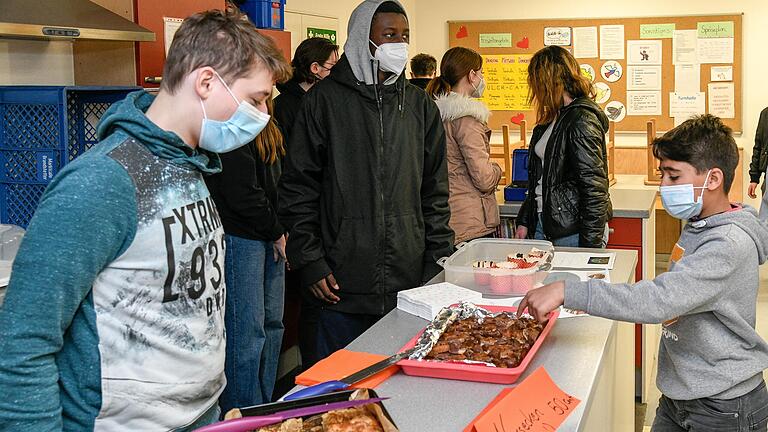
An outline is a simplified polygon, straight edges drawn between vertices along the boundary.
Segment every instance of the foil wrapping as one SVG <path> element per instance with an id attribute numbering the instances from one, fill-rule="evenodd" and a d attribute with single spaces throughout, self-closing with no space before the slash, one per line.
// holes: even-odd
<path id="1" fill-rule="evenodd" d="M 434 346 L 448 327 L 456 321 L 474 317 L 481 323 L 487 317 L 492 317 L 510 312 L 493 313 L 472 303 L 465 302 L 460 304 L 443 308 L 427 326 L 415 345 L 415 350 L 408 358 L 411 360 L 423 360 L 432 350 Z M 450 363 L 456 363 L 478 365 L 483 365 L 491 367 L 497 367 L 492 363 L 467 360 L 465 361 L 453 361 Z"/>

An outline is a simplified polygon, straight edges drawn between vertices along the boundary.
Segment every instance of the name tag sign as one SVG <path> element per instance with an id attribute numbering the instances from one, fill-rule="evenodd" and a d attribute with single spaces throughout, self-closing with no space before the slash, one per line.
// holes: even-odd
<path id="1" fill-rule="evenodd" d="M 580 400 L 564 392 L 556 385 L 543 367 L 540 367 L 513 389 L 504 389 L 494 401 L 477 417 L 469 430 L 480 432 L 547 432 L 556 431 L 579 404 Z"/>

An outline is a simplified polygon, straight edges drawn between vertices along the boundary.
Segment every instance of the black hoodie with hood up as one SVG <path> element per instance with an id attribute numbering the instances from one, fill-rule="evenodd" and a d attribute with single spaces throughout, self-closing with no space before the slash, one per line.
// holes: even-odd
<path id="1" fill-rule="evenodd" d="M 340 289 L 336 292 L 341 299 L 337 304 L 323 306 L 344 313 L 384 314 L 396 306 L 396 292 L 421 285 L 440 271 L 437 260 L 453 252 L 453 232 L 449 227 L 448 186 L 444 129 L 436 106 L 426 93 L 407 83 L 403 74 L 390 77 L 382 84 L 378 83 L 378 63 L 371 55 L 368 42 L 372 17 L 383 0 L 366 0 L 352 13 L 345 53 L 327 77 L 306 94 L 289 139 L 286 167 L 279 186 L 280 214 L 289 231 L 287 254 L 292 268 L 298 271 L 304 288 L 333 272 Z M 306 288 L 302 293 L 309 302 L 318 302 Z"/>

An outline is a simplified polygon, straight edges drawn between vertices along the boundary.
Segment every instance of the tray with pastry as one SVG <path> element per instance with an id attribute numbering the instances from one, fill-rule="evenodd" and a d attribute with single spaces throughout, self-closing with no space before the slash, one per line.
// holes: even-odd
<path id="1" fill-rule="evenodd" d="M 463 303 L 444 308 L 426 328 L 407 343 L 401 351 L 417 346 L 416 351 L 406 359 L 397 363 L 406 375 L 507 384 L 514 383 L 524 372 L 556 323 L 559 311 L 552 312 L 547 322 L 542 325 L 529 316 L 516 317 L 516 307 L 480 306 L 469 303 Z"/>
<path id="2" fill-rule="evenodd" d="M 224 416 L 226 420 L 197 430 L 200 432 L 238 432 L 242 431 L 267 432 L 397 432 L 399 431 L 381 402 L 387 398 L 380 398 L 371 388 L 340 391 L 323 395 L 288 401 L 283 401 L 231 410 Z"/>
<path id="3" fill-rule="evenodd" d="M 437 262 L 445 269 L 445 281 L 489 295 L 522 295 L 542 282 L 547 277 L 554 254 L 554 248 L 551 242 L 538 240 L 500 239 L 477 239 L 466 243 L 459 244 L 455 253 Z"/>

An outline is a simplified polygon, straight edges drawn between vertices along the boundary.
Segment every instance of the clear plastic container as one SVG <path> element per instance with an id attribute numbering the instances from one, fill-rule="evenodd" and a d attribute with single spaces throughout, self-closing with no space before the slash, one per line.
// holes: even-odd
<path id="1" fill-rule="evenodd" d="M 498 239 L 478 239 L 457 245 L 457 251 L 449 257 L 437 261 L 445 269 L 445 281 L 486 294 L 499 296 L 524 295 L 527 291 L 541 283 L 547 276 L 551 267 L 551 261 L 554 254 L 554 248 L 552 242 L 537 240 Z M 477 261 L 492 261 L 497 263 L 506 262 L 508 254 L 526 254 L 535 248 L 549 253 L 547 258 L 537 265 L 524 269 L 486 268 L 473 268 L 473 263 Z"/>

